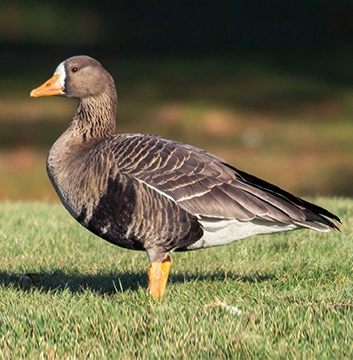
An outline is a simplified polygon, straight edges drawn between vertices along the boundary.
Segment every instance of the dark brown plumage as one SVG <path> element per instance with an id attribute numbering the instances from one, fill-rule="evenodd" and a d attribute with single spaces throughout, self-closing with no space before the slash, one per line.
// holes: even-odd
<path id="1" fill-rule="evenodd" d="M 338 229 L 333 221 L 340 221 L 337 216 L 322 208 L 299 198 L 273 185 L 237 169 L 223 160 L 198 148 L 156 136 L 143 134 L 128 134 L 114 135 L 117 98 L 113 79 L 100 63 L 88 56 L 77 56 L 68 59 L 59 65 L 53 77 L 40 87 L 31 92 L 31 97 L 57 95 L 76 98 L 80 101 L 76 114 L 68 128 L 54 144 L 47 157 L 47 169 L 49 177 L 63 204 L 73 217 L 93 233 L 112 243 L 129 249 L 146 251 L 152 264 L 149 270 L 149 289 L 154 298 L 160 298 L 163 294 L 170 267 L 169 254 L 173 251 L 182 251 L 227 244 L 255 234 L 286 231 L 304 227 L 322 231 Z"/>

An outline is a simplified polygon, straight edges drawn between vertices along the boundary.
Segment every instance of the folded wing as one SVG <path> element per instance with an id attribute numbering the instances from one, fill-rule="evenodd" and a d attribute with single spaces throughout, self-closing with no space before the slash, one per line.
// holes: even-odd
<path id="1" fill-rule="evenodd" d="M 261 220 L 259 221 L 293 224 L 318 230 L 326 231 L 330 228 L 339 229 L 330 219 L 339 221 L 338 217 L 324 209 L 292 195 L 280 188 L 239 170 L 216 156 L 194 147 L 159 137 L 142 134 L 126 134 L 115 137 L 116 144 L 112 144 L 119 171 L 130 175 L 169 197 L 173 198 L 181 208 L 208 221 L 228 219 L 236 219 L 242 221 Z"/>

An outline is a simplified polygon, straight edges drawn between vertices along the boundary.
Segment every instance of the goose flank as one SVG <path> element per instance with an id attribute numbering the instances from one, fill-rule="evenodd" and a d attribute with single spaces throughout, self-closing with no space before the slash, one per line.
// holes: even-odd
<path id="1" fill-rule="evenodd" d="M 160 299 L 164 294 L 171 265 L 170 254 L 174 251 L 186 251 L 227 244 L 253 235 L 307 228 L 325 232 L 338 228 L 335 222 L 340 222 L 339 218 L 327 210 L 297 197 L 278 187 L 240 170 L 218 157 L 198 148 L 156 136 L 144 134 L 115 134 L 117 102 L 117 97 L 114 80 L 98 61 L 88 56 L 74 56 L 59 64 L 52 77 L 42 85 L 32 91 L 30 95 L 34 97 L 59 95 L 79 99 L 76 113 L 67 129 L 52 146 L 47 157 L 47 172 L 55 190 L 66 209 L 79 223 L 98 236 L 116 245 L 129 249 L 146 251 L 151 264 L 148 270 L 148 290 L 154 299 Z"/>

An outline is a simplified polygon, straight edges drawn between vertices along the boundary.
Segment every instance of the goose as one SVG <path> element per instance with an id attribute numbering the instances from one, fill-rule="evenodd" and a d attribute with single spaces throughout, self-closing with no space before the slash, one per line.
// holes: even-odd
<path id="1" fill-rule="evenodd" d="M 64 207 L 80 224 L 99 237 L 115 245 L 132 250 L 145 250 L 151 263 L 148 269 L 148 292 L 155 300 L 163 298 L 171 266 L 170 254 L 175 251 L 188 251 L 229 244 L 253 235 L 274 233 L 304 228 L 325 232 L 338 228 L 339 218 L 324 208 L 304 200 L 272 184 L 238 169 L 226 161 L 202 149 L 158 136 L 146 134 L 115 134 L 116 123 L 117 95 L 113 78 L 98 61 L 88 56 L 73 56 L 58 65 L 52 77 L 42 85 L 31 91 L 30 97 L 52 96 L 56 95 L 78 99 L 77 111 L 67 129 L 52 146 L 47 156 L 46 167 L 49 178 Z"/>

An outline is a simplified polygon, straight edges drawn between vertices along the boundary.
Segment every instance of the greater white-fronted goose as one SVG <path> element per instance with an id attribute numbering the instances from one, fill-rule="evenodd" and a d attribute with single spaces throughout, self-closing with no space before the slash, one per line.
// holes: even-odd
<path id="1" fill-rule="evenodd" d="M 163 296 L 171 265 L 170 254 L 174 251 L 186 251 L 227 244 L 257 234 L 264 234 L 306 228 L 326 232 L 332 229 L 338 229 L 334 221 L 340 222 L 339 218 L 327 210 L 297 197 L 276 186 L 239 170 L 225 161 L 205 151 L 186 144 L 147 134 L 115 134 L 117 101 L 117 96 L 113 78 L 99 62 L 88 56 L 74 56 L 58 65 L 52 78 L 31 92 L 32 97 L 59 95 L 79 99 L 77 111 L 67 130 L 62 134 L 49 151 L 47 162 L 48 175 L 63 205 L 78 222 L 98 236 L 116 245 L 133 250 L 146 250 L 151 264 L 148 270 L 149 292 L 156 300 Z"/>

